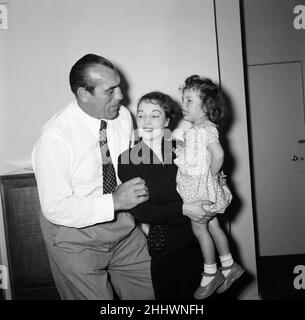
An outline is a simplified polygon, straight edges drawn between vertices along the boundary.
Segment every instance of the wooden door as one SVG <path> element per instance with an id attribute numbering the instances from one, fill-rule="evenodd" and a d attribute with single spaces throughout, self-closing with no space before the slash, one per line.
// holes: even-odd
<path id="1" fill-rule="evenodd" d="M 248 66 L 249 109 L 250 116 L 254 179 L 258 242 L 260 256 L 296 254 L 303 254 L 305 250 L 305 180 L 304 166 L 305 162 L 304 106 L 302 72 L 302 63 L 285 63 Z"/>

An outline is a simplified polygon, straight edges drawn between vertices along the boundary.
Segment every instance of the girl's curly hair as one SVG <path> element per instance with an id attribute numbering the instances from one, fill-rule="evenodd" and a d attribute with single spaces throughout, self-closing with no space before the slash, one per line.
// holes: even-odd
<path id="1" fill-rule="evenodd" d="M 186 90 L 197 91 L 198 95 L 202 102 L 202 106 L 205 110 L 210 121 L 214 123 L 218 126 L 220 125 L 220 121 L 224 118 L 224 110 L 223 95 L 221 89 L 211 80 L 209 78 L 201 77 L 198 75 L 192 75 L 186 79 L 184 84 L 181 88 L 182 94 Z"/>

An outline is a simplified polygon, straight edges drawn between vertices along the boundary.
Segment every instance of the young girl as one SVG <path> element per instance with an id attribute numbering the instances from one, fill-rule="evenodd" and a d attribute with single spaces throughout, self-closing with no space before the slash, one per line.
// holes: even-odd
<path id="1" fill-rule="evenodd" d="M 217 128 L 223 116 L 223 106 L 221 102 L 221 91 L 210 79 L 201 78 L 197 75 L 193 75 L 187 79 L 182 89 L 182 102 L 184 119 L 192 123 L 192 127 L 185 133 L 184 148 L 177 149 L 175 163 L 178 167 L 177 180 L 177 189 L 185 203 L 203 200 L 211 201 L 211 205 L 203 205 L 204 209 L 215 214 L 224 212 L 231 201 L 232 197 L 231 193 L 227 186 L 221 186 L 217 180 L 223 164 L 224 152 L 218 140 L 219 136 Z M 216 216 L 206 223 L 202 223 L 191 221 L 193 231 L 199 242 L 204 259 L 204 271 L 200 285 L 193 295 L 197 299 L 205 299 L 215 291 L 221 293 L 228 289 L 234 281 L 242 275 L 244 271 L 233 259 L 229 247 L 228 240 L 218 221 Z M 217 268 L 214 243 L 217 249 L 222 267 L 220 272 Z"/>

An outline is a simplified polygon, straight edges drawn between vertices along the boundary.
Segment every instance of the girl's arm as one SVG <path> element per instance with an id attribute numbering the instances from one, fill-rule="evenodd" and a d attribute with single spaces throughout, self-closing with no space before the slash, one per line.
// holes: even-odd
<path id="1" fill-rule="evenodd" d="M 212 176 L 216 176 L 220 171 L 223 165 L 224 159 L 224 152 L 222 147 L 219 142 L 212 142 L 207 145 L 207 149 L 210 151 L 211 155 L 211 168 L 210 168 Z"/>

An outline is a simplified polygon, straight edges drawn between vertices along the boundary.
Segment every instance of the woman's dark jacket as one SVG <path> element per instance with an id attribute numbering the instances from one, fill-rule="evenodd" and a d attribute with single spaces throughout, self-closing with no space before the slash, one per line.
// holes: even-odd
<path id="1" fill-rule="evenodd" d="M 193 246 L 198 244 L 192 232 L 190 220 L 182 214 L 182 200 L 176 189 L 176 180 L 177 168 L 173 161 L 175 158 L 174 147 L 175 149 L 175 142 L 171 140 L 163 140 L 162 144 L 163 160 L 163 165 L 156 155 L 145 143 L 141 141 L 132 148 L 126 151 L 119 156 L 118 165 L 118 174 L 121 181 L 124 182 L 136 177 L 140 177 L 145 180 L 149 193 L 150 199 L 130 210 L 130 212 L 139 223 L 146 223 L 150 225 L 148 240 L 148 248 L 151 256 L 161 256 L 170 254 L 185 246 Z"/>

